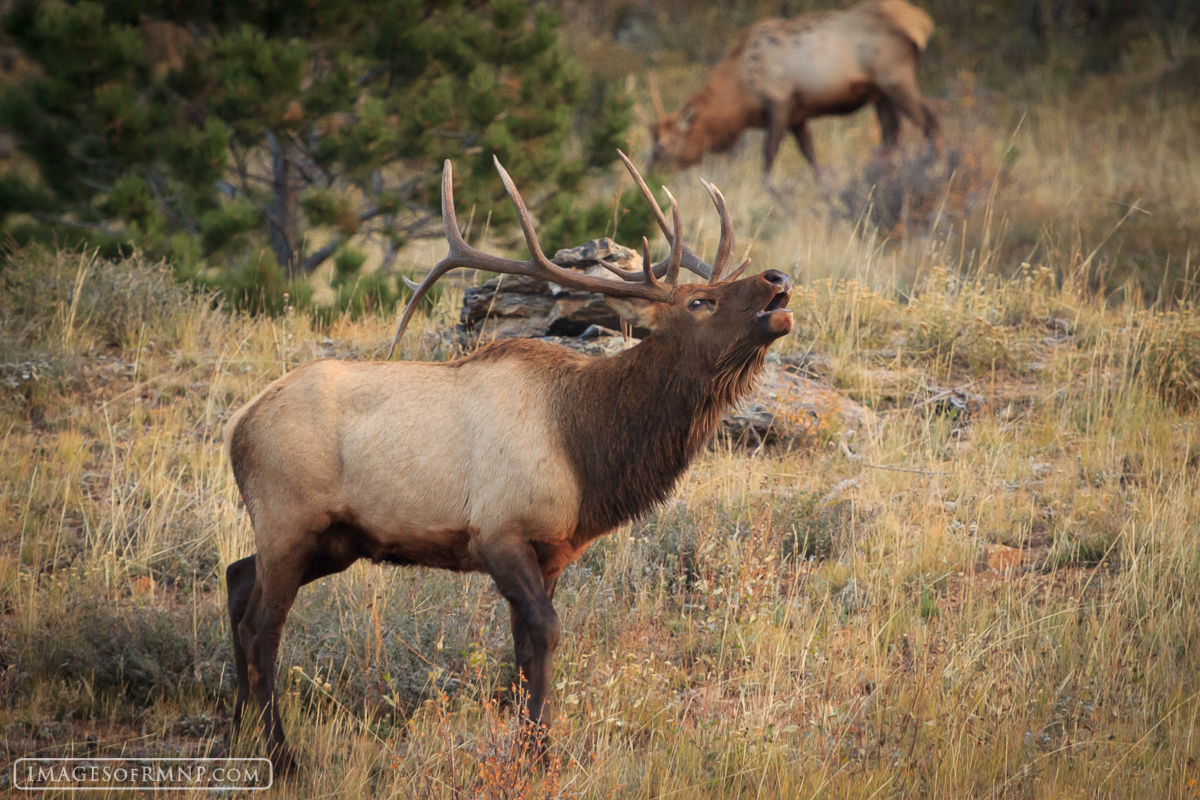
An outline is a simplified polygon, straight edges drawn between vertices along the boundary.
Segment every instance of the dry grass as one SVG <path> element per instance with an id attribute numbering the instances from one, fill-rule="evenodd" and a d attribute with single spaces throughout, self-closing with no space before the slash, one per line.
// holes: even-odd
<path id="1" fill-rule="evenodd" d="M 755 151 L 703 165 L 729 198 L 743 242 L 761 265 L 790 270 L 799 283 L 796 332 L 782 346 L 882 413 L 879 430 L 805 451 L 754 454 L 719 446 L 698 461 L 669 507 L 602 540 L 564 576 L 557 599 L 567 637 L 557 659 L 552 767 L 540 772 L 525 760 L 512 724 L 511 653 L 504 610 L 486 578 L 361 565 L 303 590 L 284 634 L 280 670 L 288 732 L 309 770 L 274 796 L 555 797 L 1151 798 L 1197 796 L 1200 693 L 1200 432 L 1196 417 L 1199 310 L 1097 291 L 1135 244 L 1100 265 L 1093 240 L 1059 236 L 1053 219 L 1134 191 L 1154 213 L 1197 213 L 1200 141 L 1189 110 L 1164 110 L 1152 136 L 1131 127 L 1130 111 L 1081 117 L 1031 108 L 1018 134 L 952 116 L 947 139 L 973 129 L 995 168 L 1017 146 L 1007 182 L 934 233 L 884 240 L 831 218 L 793 152 L 778 166 L 797 207 L 784 212 L 760 190 Z M 218 444 L 223 419 L 269 380 L 317 356 L 375 358 L 390 339 L 391 319 L 339 320 L 320 330 L 304 315 L 255 320 L 214 310 L 209 298 L 179 296 L 144 265 L 109 266 L 80 256 L 24 254 L 1 272 L 0 322 L 0 738 L 5 755 L 222 753 L 233 682 L 220 567 L 250 551 L 253 539 Z M 819 124 L 818 150 L 840 175 L 868 159 L 872 124 L 857 119 Z M 716 219 L 690 175 L 674 180 L 692 240 L 715 249 Z M 422 331 L 451 323 L 458 298 L 448 291 L 432 320 L 419 319 L 403 345 L 403 358 L 426 356 Z M 1020 548 L 1020 565 L 1002 573 L 981 566 L 997 544 Z M 937 399 L 940 386 L 962 386 L 985 401 L 962 408 Z M 1019 228 L 1040 217 L 1046 235 L 1025 248 Z M 256 737 L 245 735 L 231 752 L 256 754 Z M 115 306 L 134 284 L 146 300 Z"/>

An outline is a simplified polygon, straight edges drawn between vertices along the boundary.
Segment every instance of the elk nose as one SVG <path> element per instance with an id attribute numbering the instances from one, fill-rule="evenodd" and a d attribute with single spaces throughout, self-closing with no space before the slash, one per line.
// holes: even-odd
<path id="1" fill-rule="evenodd" d="M 769 283 L 785 291 L 790 290 L 790 280 L 787 274 L 777 270 L 772 269 L 761 273 L 762 277 Z"/>

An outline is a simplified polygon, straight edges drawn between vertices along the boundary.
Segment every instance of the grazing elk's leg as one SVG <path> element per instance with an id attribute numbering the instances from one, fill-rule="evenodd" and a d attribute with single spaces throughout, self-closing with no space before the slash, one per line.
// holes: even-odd
<path id="1" fill-rule="evenodd" d="M 914 83 L 903 82 L 880 88 L 888 99 L 894 103 L 912 122 L 922 129 L 927 141 L 933 142 L 937 135 L 939 129 L 937 118 L 924 102 Z"/>
<path id="2" fill-rule="evenodd" d="M 769 181 L 769 176 L 780 146 L 787 131 L 791 108 L 791 104 L 786 102 L 774 101 L 769 103 L 766 110 L 767 134 L 764 144 L 763 155 L 764 159 L 763 170 L 764 182 Z"/>
<path id="3" fill-rule="evenodd" d="M 528 685 L 526 716 L 531 724 L 541 724 L 550 682 L 552 657 L 561 636 L 558 616 L 553 607 L 534 549 L 529 542 L 511 539 L 480 548 L 480 554 L 501 595 L 510 603 L 517 666 Z"/>
<path id="4" fill-rule="evenodd" d="M 311 561 L 311 552 L 290 553 L 267 564 L 260 556 L 257 567 L 258 575 L 246 615 L 238 627 L 245 653 L 250 688 L 261 708 L 267 728 L 268 752 L 277 770 L 284 775 L 296 772 L 297 764 L 286 743 L 275 690 L 276 662 L 283 625 Z"/>
<path id="5" fill-rule="evenodd" d="M 886 153 L 894 149 L 898 142 L 900 129 L 900 121 L 896 105 L 885 96 L 880 95 L 875 101 L 875 107 L 881 130 L 882 150 Z"/>
<path id="6" fill-rule="evenodd" d="M 230 563 L 226 571 L 227 587 L 235 669 L 237 680 L 237 691 L 232 714 L 231 735 L 237 730 L 240 725 L 250 688 L 248 679 L 245 652 L 239 632 L 239 625 L 245 616 L 255 584 L 255 555 Z"/>
<path id="7" fill-rule="evenodd" d="M 811 132 L 806 119 L 792 124 L 791 131 L 801 153 L 808 162 L 815 172 L 819 175 L 821 171 L 816 161 L 814 148 L 812 140 Z"/>

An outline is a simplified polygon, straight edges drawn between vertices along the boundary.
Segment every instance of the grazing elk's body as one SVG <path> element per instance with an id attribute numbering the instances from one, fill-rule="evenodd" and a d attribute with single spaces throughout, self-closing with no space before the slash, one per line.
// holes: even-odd
<path id="1" fill-rule="evenodd" d="M 863 3 L 843 11 L 819 12 L 788 20 L 769 19 L 758 22 L 736 40 L 723 62 L 715 68 L 706 85 L 692 96 L 680 111 L 666 116 L 654 85 L 650 88 L 658 118 L 650 123 L 653 146 L 650 168 L 681 169 L 697 163 L 706 151 L 726 152 L 735 145 L 746 128 L 765 128 L 764 175 L 768 175 L 785 134 L 790 130 L 806 160 L 816 169 L 816 161 L 807 120 L 820 116 L 852 113 L 868 103 L 874 103 L 881 124 L 883 149 L 892 149 L 898 140 L 901 112 L 919 126 L 930 140 L 937 134 L 937 120 L 919 94 L 916 76 L 917 63 L 933 28 L 932 19 L 923 11 L 902 0 Z"/>
<path id="2" fill-rule="evenodd" d="M 501 168 L 533 256 L 528 262 L 509 261 L 474 251 L 460 237 L 454 215 L 449 162 L 443 180 L 443 212 L 451 253 L 416 289 L 397 332 L 397 340 L 422 296 L 443 273 L 462 265 L 541 278 L 602 292 L 625 318 L 654 331 L 642 343 L 611 358 L 590 359 L 549 343 L 525 340 L 497 341 L 469 357 L 448 363 L 357 363 L 326 360 L 303 366 L 273 383 L 232 417 L 227 438 L 230 461 L 255 531 L 256 554 L 229 565 L 227 576 L 239 687 L 233 717 L 238 721 L 252 692 L 265 710 L 272 757 L 283 772 L 294 767 L 275 705 L 274 668 L 282 624 L 300 586 L 346 568 L 359 559 L 488 573 L 510 605 L 516 663 L 528 685 L 528 719 L 540 723 L 550 680 L 550 660 L 560 635 L 552 600 L 558 576 L 592 540 L 661 503 L 719 423 L 721 413 L 754 385 L 769 344 L 790 330 L 788 278 L 775 270 L 736 281 L 745 263 L 722 281 L 734 241 L 721 193 L 710 188 L 723 220 L 717 259 L 709 266 L 683 245 L 676 204 L 673 229 L 652 205 L 672 250 L 667 260 L 651 265 L 647 250 L 641 274 L 606 265 L 620 280 L 563 272 L 543 256 L 519 195 Z M 710 279 L 707 284 L 676 284 L 681 265 Z M 653 199 L 639 175 L 625 160 L 644 192 Z"/>

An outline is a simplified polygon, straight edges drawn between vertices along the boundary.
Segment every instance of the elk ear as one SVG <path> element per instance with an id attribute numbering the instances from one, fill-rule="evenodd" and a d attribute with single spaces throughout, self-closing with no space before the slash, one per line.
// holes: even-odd
<path id="1" fill-rule="evenodd" d="M 634 327 L 648 328 L 652 330 L 656 328 L 662 307 L 661 303 L 641 298 L 604 296 L 606 303 L 619 314 L 624 321 Z"/>
<path id="2" fill-rule="evenodd" d="M 698 115 L 698 106 L 690 104 L 682 110 L 677 127 L 681 133 L 686 133 Z"/>

